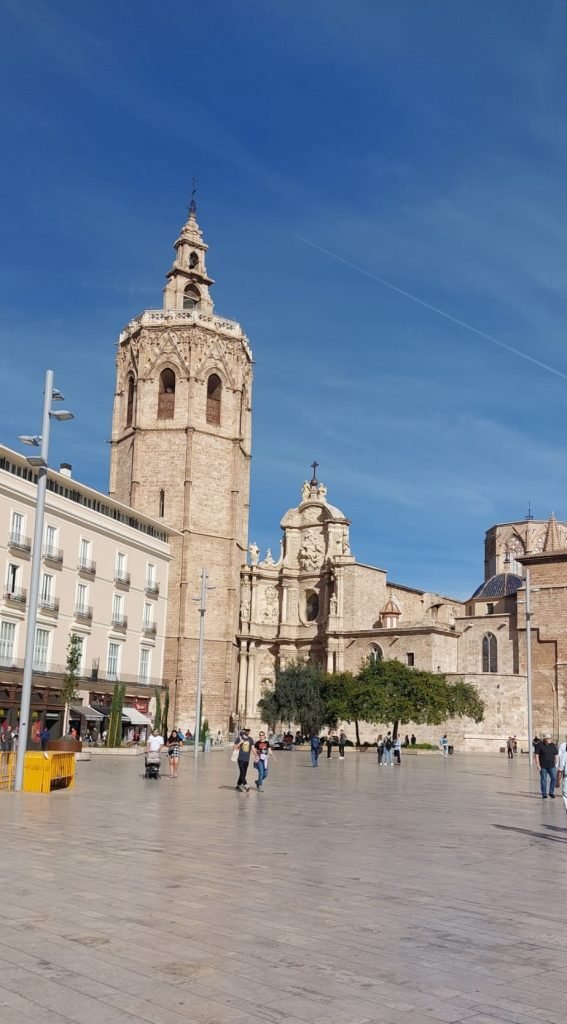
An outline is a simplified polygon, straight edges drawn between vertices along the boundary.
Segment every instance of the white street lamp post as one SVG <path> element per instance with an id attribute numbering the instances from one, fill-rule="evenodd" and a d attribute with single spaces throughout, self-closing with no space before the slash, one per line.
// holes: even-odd
<path id="1" fill-rule="evenodd" d="M 527 566 L 525 572 L 526 596 L 525 606 L 526 626 L 526 665 L 527 687 L 527 706 L 528 728 L 528 746 L 529 764 L 531 770 L 533 757 L 533 747 L 532 743 L 533 737 L 532 689 L 532 668 L 531 645 L 531 603 L 530 580 L 530 570 Z"/>
<path id="2" fill-rule="evenodd" d="M 206 602 L 207 591 L 216 588 L 207 586 L 208 576 L 207 568 L 203 568 L 201 574 L 201 588 L 199 602 L 199 612 L 200 616 L 199 629 L 197 676 L 196 709 L 196 716 L 194 742 L 194 759 L 198 759 L 201 721 L 202 687 L 203 673 L 204 651 L 204 636 L 205 624 Z"/>
<path id="3" fill-rule="evenodd" d="M 47 370 L 45 377 L 45 383 L 42 430 L 41 436 L 21 436 L 20 440 L 24 443 L 40 448 L 39 456 L 29 458 L 30 464 L 38 468 L 38 475 L 35 522 L 31 562 L 31 571 L 26 632 L 25 656 L 23 674 L 19 721 L 15 779 L 15 790 L 20 791 L 23 787 L 25 756 L 27 748 L 32 685 L 33 663 L 40 576 L 42 559 L 43 526 L 47 482 L 50 424 L 52 419 L 65 420 L 73 419 L 73 414 L 67 411 L 52 412 L 52 402 L 63 400 L 63 395 L 53 387 L 53 371 Z"/>

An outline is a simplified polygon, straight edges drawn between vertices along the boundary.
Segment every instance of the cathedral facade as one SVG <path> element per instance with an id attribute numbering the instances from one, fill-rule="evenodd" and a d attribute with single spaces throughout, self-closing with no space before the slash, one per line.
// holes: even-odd
<path id="1" fill-rule="evenodd" d="M 240 573 L 247 550 L 251 445 L 252 355 L 248 339 L 238 323 L 215 314 L 210 291 L 213 282 L 206 270 L 207 247 L 197 221 L 195 201 L 191 202 L 188 219 L 175 243 L 175 259 L 167 276 L 162 309 L 144 311 L 127 325 L 119 336 L 111 448 L 110 496 L 160 520 L 178 532 L 172 541 L 172 560 L 169 580 L 164 675 L 170 686 L 172 711 L 170 719 L 185 727 L 194 725 L 199 625 L 198 600 L 202 568 L 206 568 L 211 589 L 207 596 L 204 692 L 204 713 L 212 724 L 226 727 L 235 702 Z"/>
<path id="2" fill-rule="evenodd" d="M 485 577 L 467 602 L 389 581 L 386 570 L 359 563 L 350 549 L 349 519 L 327 500 L 327 488 L 314 477 L 303 485 L 300 503 L 285 514 L 281 522 L 283 534 L 277 562 L 269 550 L 263 560 L 256 545 L 251 543 L 249 563 L 242 568 L 239 645 L 239 676 L 236 708 L 239 720 L 258 726 L 257 704 L 263 692 L 274 685 L 277 670 L 296 659 L 316 659 L 328 672 L 357 671 L 367 659 L 396 659 L 409 666 L 474 683 L 485 702 L 485 721 L 455 720 L 433 728 L 407 724 L 422 739 L 436 742 L 441 730 L 450 733 L 452 742 L 461 750 L 498 750 L 510 733 L 527 744 L 525 565 L 538 583 L 532 593 L 532 654 L 534 723 L 536 730 L 560 730 L 567 714 L 567 656 L 567 570 L 567 527 L 552 518 L 548 522 L 531 520 L 495 526 L 487 532 L 485 543 Z M 377 726 L 365 726 L 361 739 L 375 739 Z M 557 636 L 565 633 L 565 647 Z"/>

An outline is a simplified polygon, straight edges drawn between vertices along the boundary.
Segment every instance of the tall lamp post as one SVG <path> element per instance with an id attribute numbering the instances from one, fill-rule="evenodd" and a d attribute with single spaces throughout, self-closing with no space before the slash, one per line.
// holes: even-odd
<path id="1" fill-rule="evenodd" d="M 205 620 L 207 591 L 216 588 L 208 586 L 208 570 L 203 567 L 201 574 L 201 584 L 200 597 L 193 600 L 199 600 L 199 612 L 200 616 L 199 627 L 196 702 L 196 716 L 194 742 L 194 759 L 198 759 L 201 722 L 202 686 L 204 651 Z"/>
<path id="2" fill-rule="evenodd" d="M 31 562 L 31 572 L 26 630 L 25 655 L 21 695 L 15 780 L 14 790 L 21 791 L 23 787 L 25 756 L 27 748 L 31 698 L 34 651 L 40 576 L 42 560 L 43 528 L 48 467 L 49 441 L 51 419 L 60 420 L 69 420 L 74 418 L 73 413 L 66 410 L 52 411 L 52 402 L 63 401 L 64 397 L 53 385 L 54 374 L 52 370 L 47 370 L 45 380 L 42 431 L 40 436 L 21 435 L 18 439 L 23 443 L 40 449 L 39 456 L 29 456 L 28 463 L 38 469 L 38 475 L 35 522 Z"/>
<path id="3" fill-rule="evenodd" d="M 526 599 L 525 604 L 526 626 L 526 665 L 527 687 L 528 741 L 528 745 L 529 765 L 531 770 L 532 764 L 533 746 L 532 748 L 533 730 L 532 691 L 532 667 L 531 644 L 531 602 L 530 579 L 530 569 L 526 566 L 525 571 Z"/>

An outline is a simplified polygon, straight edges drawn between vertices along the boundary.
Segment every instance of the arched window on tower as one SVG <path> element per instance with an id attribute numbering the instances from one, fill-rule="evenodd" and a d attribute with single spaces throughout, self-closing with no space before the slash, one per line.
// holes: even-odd
<path id="1" fill-rule="evenodd" d="M 192 250 L 189 257 L 189 268 L 192 269 L 196 268 L 198 266 L 199 258 L 198 253 Z"/>
<path id="2" fill-rule="evenodd" d="M 494 634 L 488 633 L 483 637 L 482 646 L 482 669 L 483 673 L 495 673 L 498 671 L 497 662 L 497 640 Z"/>
<path id="3" fill-rule="evenodd" d="M 183 309 L 193 309 L 198 307 L 201 296 L 198 288 L 192 284 L 188 284 L 184 290 L 183 301 Z"/>
<path id="4" fill-rule="evenodd" d="M 174 371 L 170 368 L 166 368 L 160 373 L 159 383 L 158 406 L 158 419 L 164 419 L 173 418 L 175 410 L 175 401 L 176 379 Z"/>
<path id="5" fill-rule="evenodd" d="M 126 419 L 126 427 L 130 427 L 133 423 L 134 413 L 135 385 L 134 376 L 130 373 L 127 379 L 127 396 Z"/>
<path id="6" fill-rule="evenodd" d="M 206 423 L 214 425 L 220 425 L 221 419 L 222 382 L 217 374 L 211 374 L 207 381 L 206 416 Z"/>

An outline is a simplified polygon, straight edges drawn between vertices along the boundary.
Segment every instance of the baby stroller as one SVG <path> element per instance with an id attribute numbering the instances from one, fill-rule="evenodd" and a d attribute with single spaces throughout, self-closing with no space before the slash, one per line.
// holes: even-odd
<path id="1" fill-rule="evenodd" d="M 160 776 L 160 752 L 148 752 L 145 756 L 145 769 L 144 778 L 147 779 L 159 780 Z"/>

